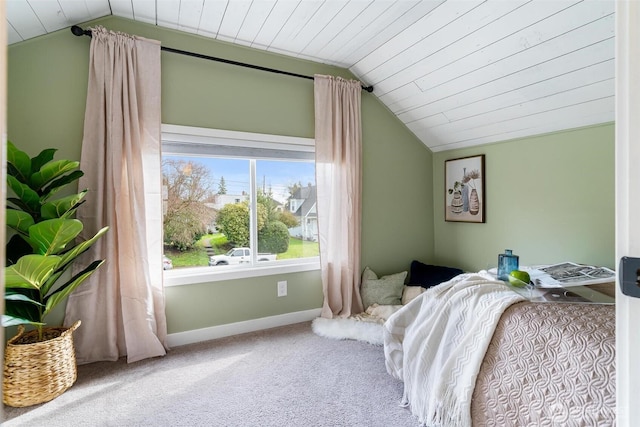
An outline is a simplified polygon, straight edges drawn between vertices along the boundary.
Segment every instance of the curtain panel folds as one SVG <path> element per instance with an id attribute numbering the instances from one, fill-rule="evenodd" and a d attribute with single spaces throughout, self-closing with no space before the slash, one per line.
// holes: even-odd
<path id="1" fill-rule="evenodd" d="M 89 188 L 85 204 L 80 207 L 76 216 L 85 224 L 85 231 L 90 234 L 107 225 L 111 228 L 85 256 L 95 259 L 105 259 L 106 263 L 69 297 L 65 315 L 65 325 L 69 325 L 80 319 L 82 323 L 74 338 L 78 363 L 117 359 L 126 355 L 128 363 L 166 354 L 166 324 L 162 270 L 162 221 L 160 131 L 160 42 L 94 27 L 92 31 L 88 87 L 80 168 L 86 173 L 79 181 L 79 188 Z"/>
<path id="2" fill-rule="evenodd" d="M 326 318 L 345 317 L 364 311 L 359 290 L 360 283 L 362 163 L 361 98 L 361 82 L 331 76 L 315 75 L 314 80 L 317 207 L 322 282 L 324 298 L 321 316 Z"/>

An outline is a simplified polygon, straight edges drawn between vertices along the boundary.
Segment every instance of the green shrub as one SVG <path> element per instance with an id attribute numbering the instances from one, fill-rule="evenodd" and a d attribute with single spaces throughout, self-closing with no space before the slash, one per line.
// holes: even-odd
<path id="1" fill-rule="evenodd" d="M 216 228 L 220 231 L 227 237 L 228 241 L 238 246 L 249 246 L 249 207 L 244 203 L 238 203 L 236 204 L 227 204 L 219 211 L 216 220 Z"/>
<path id="2" fill-rule="evenodd" d="M 216 228 L 226 236 L 228 241 L 239 247 L 249 246 L 250 237 L 249 230 L 249 225 L 250 221 L 249 214 L 249 208 L 247 203 L 238 203 L 234 204 L 227 204 L 219 211 L 216 220 Z M 258 203 L 257 210 L 258 231 L 261 232 L 268 220 L 268 212 L 264 205 Z"/>
<path id="3" fill-rule="evenodd" d="M 193 248 L 196 243 L 206 232 L 201 220 L 197 213 L 191 210 L 186 209 L 181 211 L 176 211 L 173 215 L 165 217 L 164 226 L 164 243 L 173 247 L 180 251 L 185 251 Z"/>
<path id="4" fill-rule="evenodd" d="M 286 225 L 279 221 L 274 221 L 267 224 L 261 231 L 258 236 L 258 252 L 283 253 L 287 251 L 289 246 L 289 233 Z"/>
<path id="5" fill-rule="evenodd" d="M 287 228 L 291 228 L 295 227 L 299 225 L 299 222 L 297 218 L 290 211 L 286 210 L 285 211 L 279 212 L 277 218 L 277 220 L 283 223 L 284 223 Z"/>

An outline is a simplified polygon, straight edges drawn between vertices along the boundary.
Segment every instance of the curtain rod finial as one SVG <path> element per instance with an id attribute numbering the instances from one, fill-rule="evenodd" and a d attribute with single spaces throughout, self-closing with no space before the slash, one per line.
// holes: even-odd
<path id="1" fill-rule="evenodd" d="M 91 35 L 91 31 L 89 30 L 83 30 L 80 26 L 74 25 L 71 28 L 71 32 L 76 36 Z"/>

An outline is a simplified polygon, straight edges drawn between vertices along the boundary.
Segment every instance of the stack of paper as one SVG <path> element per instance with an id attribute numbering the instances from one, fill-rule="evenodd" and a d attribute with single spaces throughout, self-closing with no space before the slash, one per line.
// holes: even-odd
<path id="1" fill-rule="evenodd" d="M 571 262 L 562 263 L 525 269 L 529 274 L 535 286 L 541 288 L 553 288 L 579 286 L 611 282 L 615 281 L 615 271 L 604 267 L 599 267 L 582 265 Z"/>

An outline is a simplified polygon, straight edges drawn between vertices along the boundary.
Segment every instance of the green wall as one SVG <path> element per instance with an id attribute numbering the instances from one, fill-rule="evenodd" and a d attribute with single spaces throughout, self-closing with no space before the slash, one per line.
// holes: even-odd
<path id="1" fill-rule="evenodd" d="M 497 266 L 498 254 L 509 248 L 520 257 L 520 265 L 532 265 L 571 261 L 615 268 L 614 191 L 614 124 L 598 126 L 526 138 L 472 148 L 439 152 L 433 154 L 433 195 L 436 262 L 445 265 L 456 266 L 472 272 Z M 444 222 L 444 164 L 445 160 L 485 153 L 486 183 L 486 224 Z"/>
<path id="2" fill-rule="evenodd" d="M 363 148 L 363 213 L 362 264 L 383 275 L 407 269 L 412 259 L 427 261 L 433 258 L 434 232 L 433 228 L 432 155 L 373 95 L 362 92 Z M 258 71 L 162 52 L 162 123 L 304 137 L 314 137 L 313 86 L 311 81 Z M 85 104 L 90 38 L 75 37 L 66 29 L 58 32 L 9 46 L 8 93 L 8 138 L 33 155 L 44 148 L 59 147 L 58 158 L 79 158 Z M 171 287 L 165 289 L 169 333 L 178 332 L 321 307 L 322 297 L 319 271 Z M 113 17 L 92 21 L 108 28 L 159 40 L 166 46 L 308 75 L 319 73 L 352 77 L 347 70 L 215 41 L 197 36 Z M 275 298 L 277 280 L 288 280 L 289 296 L 282 298 Z M 62 311 L 49 319 L 51 324 L 60 323 L 62 316 Z"/>
<path id="3" fill-rule="evenodd" d="M 572 261 L 614 267 L 614 128 L 611 124 L 432 154 L 371 94 L 362 93 L 363 135 L 363 171 L 362 266 L 369 266 L 380 275 L 406 270 L 413 259 L 475 271 L 496 266 L 498 254 L 509 248 L 519 255 L 522 265 Z M 307 137 L 313 137 L 313 82 L 162 52 L 162 123 Z M 8 77 L 8 138 L 32 154 L 49 147 L 59 148 L 58 158 L 79 158 L 86 92 L 89 44 L 88 37 L 73 37 L 67 29 L 10 46 Z M 322 297 L 319 271 L 168 287 L 166 292 L 169 333 L 185 331 L 321 307 Z M 283 56 L 112 17 L 94 21 L 112 29 L 160 40 L 167 46 L 309 75 L 317 73 L 352 77 L 347 70 Z M 486 154 L 486 224 L 452 223 L 444 221 L 444 160 L 478 154 Z M 276 298 L 276 281 L 288 280 L 288 297 Z M 51 324 L 61 323 L 62 309 L 49 318 Z"/>

